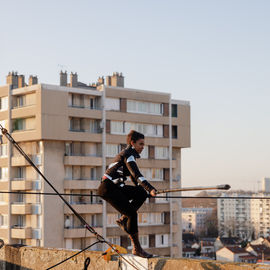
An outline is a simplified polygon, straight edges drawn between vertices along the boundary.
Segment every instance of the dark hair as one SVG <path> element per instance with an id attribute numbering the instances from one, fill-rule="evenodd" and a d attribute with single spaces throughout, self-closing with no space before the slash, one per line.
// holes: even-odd
<path id="1" fill-rule="evenodd" d="M 131 130 L 127 136 L 127 144 L 130 145 L 132 140 L 134 142 L 135 142 L 140 139 L 144 139 L 144 135 L 143 134 L 138 132 L 134 130 Z"/>

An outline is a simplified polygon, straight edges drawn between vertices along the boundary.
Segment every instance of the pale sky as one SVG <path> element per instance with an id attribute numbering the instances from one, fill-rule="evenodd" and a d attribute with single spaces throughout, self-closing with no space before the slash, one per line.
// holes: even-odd
<path id="1" fill-rule="evenodd" d="M 171 92 L 174 99 L 187 100 L 191 102 L 191 148 L 182 150 L 182 172 L 183 186 L 202 185 L 230 184 L 233 188 L 254 189 L 263 176 L 270 176 L 270 32 L 270 1 L 228 0 L 219 1 L 213 0 L 163 1 L 159 0 L 137 1 L 124 0 L 74 1 L 51 0 L 43 1 L 36 0 L 8 1 L 0 0 L 0 85 L 5 84 L 5 77 L 9 71 L 15 70 L 27 76 L 31 74 L 38 75 L 40 83 L 59 84 L 59 73 L 61 69 L 78 73 L 80 82 L 93 82 L 101 75 L 108 75 L 115 71 L 124 73 L 126 87 L 166 92 Z"/>

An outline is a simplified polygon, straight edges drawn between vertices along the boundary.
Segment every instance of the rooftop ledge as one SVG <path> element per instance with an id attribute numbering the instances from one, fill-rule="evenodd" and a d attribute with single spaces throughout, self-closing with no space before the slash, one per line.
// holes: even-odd
<path id="1" fill-rule="evenodd" d="M 23 270 L 42 269 L 47 269 L 79 251 L 77 250 L 70 250 L 51 248 L 41 248 L 25 246 L 23 247 L 18 247 L 7 245 L 0 249 L 0 269 L 19 269 Z M 123 256 L 131 263 L 141 270 L 203 270 L 239 270 L 243 269 L 248 270 L 270 269 L 270 266 L 244 263 L 230 263 L 217 261 L 203 260 L 198 260 L 179 258 L 160 258 L 162 257 L 147 259 L 142 258 L 128 254 Z M 101 252 L 95 251 L 87 251 L 80 254 L 74 258 L 56 267 L 57 270 L 64 269 L 84 269 L 85 258 L 90 257 L 90 264 L 88 269 L 110 270 L 119 269 L 134 270 L 134 268 L 123 260 L 119 260 L 119 256 L 114 256 L 112 261 L 106 262 L 101 255 Z M 122 268 L 118 268 L 120 264 Z"/>

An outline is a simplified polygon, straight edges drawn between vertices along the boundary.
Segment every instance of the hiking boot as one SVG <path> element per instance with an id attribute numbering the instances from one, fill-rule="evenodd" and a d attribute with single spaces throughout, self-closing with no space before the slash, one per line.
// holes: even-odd
<path id="1" fill-rule="evenodd" d="M 132 253 L 134 255 L 139 256 L 145 258 L 152 258 L 153 256 L 154 255 L 150 254 L 143 250 L 140 244 L 139 239 L 138 233 L 136 233 L 132 235 L 129 235 L 129 237 L 133 246 Z"/>

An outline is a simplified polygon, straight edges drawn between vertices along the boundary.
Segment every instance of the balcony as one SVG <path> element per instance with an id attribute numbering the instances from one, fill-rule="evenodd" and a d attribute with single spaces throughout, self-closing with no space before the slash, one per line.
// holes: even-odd
<path id="1" fill-rule="evenodd" d="M 32 214 L 32 206 L 31 204 L 23 203 L 16 203 L 16 202 L 11 205 L 11 214 L 23 215 Z"/>
<path id="2" fill-rule="evenodd" d="M 29 162 L 22 156 L 13 156 L 11 159 L 11 165 L 14 166 L 30 166 Z M 28 157 L 32 160 L 35 165 L 41 165 L 42 161 L 41 160 L 41 155 L 28 155 Z"/>
<path id="3" fill-rule="evenodd" d="M 147 204 L 143 204 L 141 208 L 140 207 L 140 212 L 166 212 L 170 210 L 170 204 L 168 203 L 149 203 Z"/>
<path id="4" fill-rule="evenodd" d="M 8 204 L 5 204 L 1 203 L 0 206 L 0 213 L 4 214 L 8 214 Z"/>
<path id="5" fill-rule="evenodd" d="M 138 160 L 138 164 L 140 167 L 153 168 L 169 168 L 170 166 L 170 160 L 156 159 L 149 159 L 147 160 Z M 177 168 L 177 162 L 176 160 L 172 160 L 172 168 Z"/>
<path id="6" fill-rule="evenodd" d="M 22 178 L 16 178 L 11 181 L 11 190 L 31 190 L 32 188 L 32 180 L 26 180 Z"/>
<path id="7" fill-rule="evenodd" d="M 100 183 L 100 181 L 96 180 L 64 180 L 64 189 L 88 189 L 90 190 L 97 189 Z"/>
<path id="8" fill-rule="evenodd" d="M 64 229 L 64 238 L 77 238 L 92 237 L 90 236 L 94 237 L 94 235 L 86 229 L 81 227 L 77 228 L 74 228 Z M 101 235 L 102 235 L 102 227 L 93 227 L 96 232 Z"/>
<path id="9" fill-rule="evenodd" d="M 32 228 L 30 227 L 16 227 L 14 226 L 11 230 L 11 238 L 27 239 L 32 238 Z"/>
<path id="10" fill-rule="evenodd" d="M 95 166 L 102 166 L 102 159 L 101 157 L 93 156 L 64 156 L 64 165 L 70 165 L 77 166 L 75 165 L 81 166 L 85 165 L 86 166 L 90 166 L 88 165 Z"/>
<path id="11" fill-rule="evenodd" d="M 89 214 L 89 213 L 93 214 L 97 214 L 102 213 L 102 204 L 97 204 L 97 203 L 95 204 L 71 204 L 71 205 L 74 209 L 75 210 L 80 214 Z M 64 209 L 64 214 L 72 214 L 72 212 L 65 204 Z"/>
<path id="12" fill-rule="evenodd" d="M 5 227 L 0 227 L 0 239 L 4 239 L 7 238 L 8 234 L 9 228 Z"/>
<path id="13" fill-rule="evenodd" d="M 8 180 L 4 181 L 5 180 L 0 180 L 0 190 L 4 191 L 2 190 L 8 190 L 8 185 L 9 187 L 8 183 L 9 185 Z"/>

